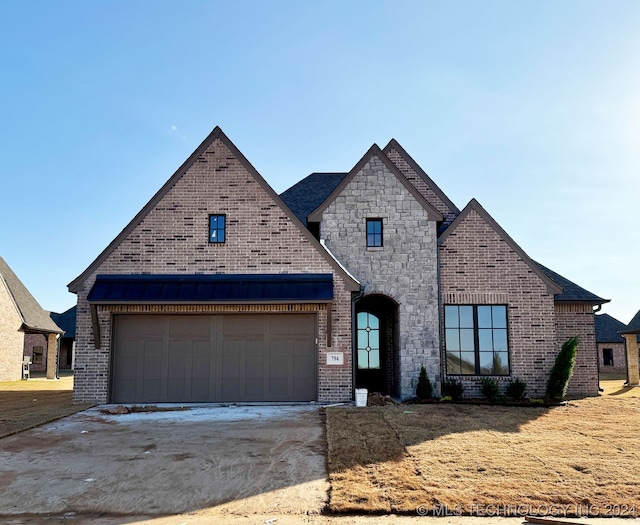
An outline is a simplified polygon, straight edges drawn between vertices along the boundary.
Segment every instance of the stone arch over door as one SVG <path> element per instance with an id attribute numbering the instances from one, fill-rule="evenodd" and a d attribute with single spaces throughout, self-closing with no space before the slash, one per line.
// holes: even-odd
<path id="1" fill-rule="evenodd" d="M 369 294 L 358 300 L 355 305 L 354 331 L 355 335 L 354 342 L 355 388 L 366 388 L 371 392 L 381 392 L 382 394 L 399 395 L 400 389 L 400 371 L 398 333 L 398 304 L 388 296 L 380 294 Z"/>

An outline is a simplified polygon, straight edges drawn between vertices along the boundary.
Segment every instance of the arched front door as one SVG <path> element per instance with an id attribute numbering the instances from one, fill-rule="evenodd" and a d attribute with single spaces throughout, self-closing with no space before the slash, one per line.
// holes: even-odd
<path id="1" fill-rule="evenodd" d="M 356 304 L 354 355 L 356 366 L 356 388 L 366 388 L 371 392 L 380 392 L 384 394 L 396 394 L 399 386 L 395 384 L 395 379 L 398 375 L 398 365 L 396 343 L 397 304 L 390 299 L 381 295 L 369 295 L 359 300 Z"/>

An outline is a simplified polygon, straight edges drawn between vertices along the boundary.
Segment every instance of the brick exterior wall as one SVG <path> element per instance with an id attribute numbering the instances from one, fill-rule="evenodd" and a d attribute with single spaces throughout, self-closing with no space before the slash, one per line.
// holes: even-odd
<path id="1" fill-rule="evenodd" d="M 398 303 L 398 355 L 396 359 L 399 375 L 396 394 L 403 398 L 414 397 L 420 366 L 425 366 L 437 392 L 439 393 L 440 375 L 436 226 L 436 222 L 429 219 L 426 210 L 377 156 L 372 156 L 322 214 L 320 236 L 339 261 L 360 281 L 365 294 L 383 294 Z M 366 218 L 383 218 L 383 248 L 366 248 Z"/>
<path id="2" fill-rule="evenodd" d="M 597 343 L 598 365 L 601 373 L 616 373 L 626 377 L 626 373 L 627 369 L 626 364 L 626 351 L 624 342 L 616 342 L 614 343 Z M 604 364 L 603 355 L 604 349 L 611 349 L 613 356 L 613 366 Z"/>
<path id="3" fill-rule="evenodd" d="M 22 320 L 16 309 L 15 304 L 2 278 L 0 278 L 0 381 L 8 381 L 19 380 L 22 376 L 22 365 L 24 346 L 24 333 L 20 331 Z"/>
<path id="4" fill-rule="evenodd" d="M 48 341 L 46 335 L 39 333 L 25 333 L 24 338 L 24 356 L 31 356 L 32 364 L 30 368 L 31 372 L 44 372 L 47 370 L 48 348 Z M 34 363 L 33 350 L 37 345 L 43 348 L 43 355 L 41 363 Z"/>
<path id="5" fill-rule="evenodd" d="M 592 304 L 569 304 L 557 303 L 555 307 L 557 338 L 557 352 L 559 352 L 563 343 L 571 337 L 578 336 L 579 341 L 573 375 L 570 381 L 567 393 L 568 397 L 597 396 L 599 384 L 597 364 L 597 353 L 595 337 L 595 318 Z"/>
<path id="6" fill-rule="evenodd" d="M 433 190 L 425 181 L 411 166 L 403 156 L 395 149 L 391 149 L 387 154 L 388 157 L 407 179 L 420 193 L 423 197 L 443 215 L 444 219 L 444 224 L 448 225 L 455 219 L 456 215 L 455 210 L 451 209 Z"/>
<path id="7" fill-rule="evenodd" d="M 111 352 L 111 310 L 116 307 L 101 306 L 98 311 L 102 348 L 94 349 L 90 310 L 87 297 L 97 274 L 151 273 L 155 274 L 236 273 L 334 273 L 334 301 L 332 305 L 332 346 L 327 346 L 327 323 L 325 307 L 314 306 L 318 314 L 318 381 L 319 385 L 318 400 L 322 402 L 339 402 L 352 400 L 351 319 L 351 292 L 347 290 L 343 279 L 303 234 L 221 139 L 217 137 L 155 206 L 84 282 L 78 296 L 76 343 L 75 401 L 105 403 L 109 398 L 109 375 Z M 208 240 L 208 214 L 227 214 L 226 243 L 210 244 Z M 344 366 L 326 366 L 326 352 L 344 352 Z M 295 305 L 262 305 L 263 311 L 279 311 L 299 307 Z M 187 310 L 193 314 L 210 312 L 209 305 L 190 305 Z M 164 313 L 187 307 L 171 306 Z M 234 307 L 225 307 L 219 312 L 232 310 Z"/>
<path id="8" fill-rule="evenodd" d="M 557 352 L 556 324 L 554 320 L 554 297 L 548 291 L 546 284 L 518 254 L 476 210 L 472 209 L 443 240 L 440 247 L 440 275 L 442 304 L 507 304 L 510 369 L 510 376 L 519 378 L 527 383 L 527 396 L 532 397 L 544 397 L 548 374 Z M 461 380 L 465 387 L 465 397 L 480 397 L 480 376 L 451 376 Z M 510 378 L 499 376 L 498 381 L 505 383 Z M 443 359 L 443 373 L 447 360 Z"/>

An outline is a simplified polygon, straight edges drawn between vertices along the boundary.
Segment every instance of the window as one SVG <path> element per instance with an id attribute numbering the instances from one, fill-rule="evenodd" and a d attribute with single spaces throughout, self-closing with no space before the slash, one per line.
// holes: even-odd
<path id="1" fill-rule="evenodd" d="M 226 215 L 209 215 L 209 243 L 224 243 L 226 236 Z"/>
<path id="2" fill-rule="evenodd" d="M 445 305 L 445 340 L 447 367 L 447 373 L 451 375 L 509 375 L 508 339 L 507 328 L 506 305 Z"/>
<path id="3" fill-rule="evenodd" d="M 382 226 L 382 219 L 366 219 L 367 237 L 367 247 L 383 247 Z"/>
<path id="4" fill-rule="evenodd" d="M 44 347 L 42 346 L 34 346 L 32 352 L 32 362 L 35 364 L 42 364 L 43 362 Z"/>
<path id="5" fill-rule="evenodd" d="M 613 357 L 613 349 L 611 348 L 603 348 L 603 365 L 606 366 L 614 366 Z"/>
<path id="6" fill-rule="evenodd" d="M 380 369 L 380 322 L 378 317 L 368 312 L 361 312 L 357 314 L 357 360 L 359 369 Z"/>

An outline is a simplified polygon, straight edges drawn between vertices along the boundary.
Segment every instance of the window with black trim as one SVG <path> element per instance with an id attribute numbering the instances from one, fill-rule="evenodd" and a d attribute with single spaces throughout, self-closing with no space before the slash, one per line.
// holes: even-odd
<path id="1" fill-rule="evenodd" d="M 603 348 L 603 365 L 606 366 L 614 366 L 613 352 L 613 348 Z"/>
<path id="2" fill-rule="evenodd" d="M 507 307 L 503 305 L 445 305 L 445 344 L 447 368 L 447 375 L 509 375 L 508 331 L 507 326 Z"/>
<path id="3" fill-rule="evenodd" d="M 226 215 L 209 215 L 209 243 L 224 243 L 226 238 Z"/>
<path id="4" fill-rule="evenodd" d="M 33 346 L 32 351 L 32 360 L 33 364 L 42 364 L 43 362 L 44 348 L 43 346 Z"/>
<path id="5" fill-rule="evenodd" d="M 367 241 L 367 247 L 383 247 L 383 222 L 381 218 L 376 218 L 374 219 L 366 219 Z"/>

